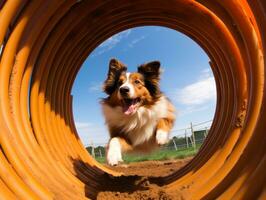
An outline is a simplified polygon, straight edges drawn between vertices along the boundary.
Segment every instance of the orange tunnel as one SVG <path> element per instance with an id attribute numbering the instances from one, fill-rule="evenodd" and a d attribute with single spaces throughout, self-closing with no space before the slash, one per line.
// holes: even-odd
<path id="1" fill-rule="evenodd" d="M 184 33 L 198 43 L 205 51 L 211 60 L 210 64 L 215 76 L 217 91 L 217 106 L 214 121 L 206 141 L 198 153 L 189 164 L 169 176 L 157 178 L 147 177 L 150 182 L 160 185 L 163 190 L 170 193 L 176 192 L 176 196 L 185 199 L 257 199 L 266 200 L 266 108 L 265 83 L 266 17 L 266 0 L 136 0 L 132 1 L 120 0 L 109 0 L 105 1 L 89 0 L 0 0 L 0 174 L 0 199 L 21 199 L 25 200 L 36 199 L 96 199 L 99 192 L 107 190 L 114 191 L 139 190 L 138 180 L 144 177 L 127 177 L 105 168 L 90 157 L 81 143 L 74 125 L 72 110 L 71 88 L 76 75 L 83 62 L 92 50 L 103 41 L 114 34 L 129 28 L 146 25 L 158 25 L 168 27 Z"/>

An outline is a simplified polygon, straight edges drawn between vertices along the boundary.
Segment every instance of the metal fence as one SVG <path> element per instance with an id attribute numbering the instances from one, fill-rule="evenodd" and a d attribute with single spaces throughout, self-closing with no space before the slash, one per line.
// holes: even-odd
<path id="1" fill-rule="evenodd" d="M 187 149 L 192 147 L 196 150 L 204 141 L 207 136 L 211 126 L 212 122 L 212 120 L 202 122 L 198 123 L 191 123 L 185 128 L 172 130 L 170 136 L 171 134 L 171 137 L 168 143 L 160 148 L 162 150 L 173 150 L 177 151 Z M 98 158 L 105 157 L 105 148 L 107 144 L 108 143 L 97 144 L 93 144 L 93 143 L 87 147 L 87 149 L 92 156 L 96 158 Z"/>

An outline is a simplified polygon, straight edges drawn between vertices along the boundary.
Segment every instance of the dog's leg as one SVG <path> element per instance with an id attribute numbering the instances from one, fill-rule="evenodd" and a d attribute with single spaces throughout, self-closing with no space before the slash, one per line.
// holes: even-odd
<path id="1" fill-rule="evenodd" d="M 162 145 L 166 144 L 169 140 L 169 132 L 173 126 L 174 120 L 166 118 L 163 118 L 158 121 L 156 132 L 156 140 L 157 144 Z"/>
<path id="2" fill-rule="evenodd" d="M 120 162 L 123 162 L 122 157 L 122 152 L 124 152 L 132 150 L 132 146 L 124 139 L 119 137 L 113 137 L 109 142 L 107 148 L 107 163 L 112 166 L 116 165 Z"/>
<path id="3" fill-rule="evenodd" d="M 112 137 L 108 144 L 107 149 L 107 163 L 112 166 L 115 165 L 119 164 L 118 163 L 123 161 L 122 158 L 122 150 L 120 142 L 118 137 L 114 137 L 113 139 Z"/>

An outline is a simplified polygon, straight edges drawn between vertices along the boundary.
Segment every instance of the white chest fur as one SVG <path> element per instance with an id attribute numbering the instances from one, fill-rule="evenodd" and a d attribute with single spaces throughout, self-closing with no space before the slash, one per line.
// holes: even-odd
<path id="1" fill-rule="evenodd" d="M 168 113 L 168 103 L 166 98 L 163 95 L 156 103 L 156 104 L 149 108 L 140 107 L 134 115 L 127 116 L 123 113 L 121 107 L 111 107 L 108 105 L 103 103 L 102 105 L 103 113 L 105 117 L 106 123 L 109 127 L 116 127 L 121 128 L 121 132 L 128 135 L 127 136 L 131 141 L 133 146 L 141 144 L 149 140 L 152 136 L 156 127 L 158 120 L 162 118 L 166 118 Z"/>

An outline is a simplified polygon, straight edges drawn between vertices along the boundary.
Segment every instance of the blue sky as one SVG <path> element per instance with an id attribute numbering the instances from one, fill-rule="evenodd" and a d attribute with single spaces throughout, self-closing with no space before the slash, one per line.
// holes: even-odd
<path id="1" fill-rule="evenodd" d="M 123 31 L 109 38 L 100 45 L 91 53 L 83 64 L 77 76 L 72 89 L 72 93 L 74 97 L 73 107 L 75 122 L 79 135 L 85 146 L 90 145 L 92 140 L 95 145 L 108 143 L 109 135 L 105 126 L 100 105 L 99 103 L 100 99 L 107 96 L 101 90 L 102 83 L 105 80 L 108 69 L 108 65 L 110 58 L 116 58 L 126 64 L 130 72 L 136 71 L 138 65 L 147 62 L 155 60 L 160 60 L 163 71 L 161 78 L 161 90 L 171 99 L 177 110 L 177 118 L 174 129 L 177 130 L 189 127 L 190 122 L 199 123 L 213 119 L 216 103 L 216 90 L 213 75 L 208 63 L 209 59 L 205 52 L 192 40 L 183 34 L 169 28 L 154 26 L 147 26 L 145 27 L 139 27 Z M 172 133 L 172 136 L 185 132 L 181 130 Z"/>

